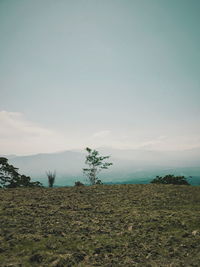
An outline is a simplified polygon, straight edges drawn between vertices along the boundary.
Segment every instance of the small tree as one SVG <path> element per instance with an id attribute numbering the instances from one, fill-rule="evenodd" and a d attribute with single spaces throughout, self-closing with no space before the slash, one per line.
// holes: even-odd
<path id="1" fill-rule="evenodd" d="M 100 156 L 98 151 L 94 150 L 91 149 L 87 147 L 86 150 L 88 153 L 88 155 L 86 157 L 85 164 L 89 165 L 88 166 L 88 168 L 83 168 L 83 172 L 88 178 L 91 185 L 100 184 L 102 184 L 101 180 L 97 177 L 98 173 L 103 169 L 108 169 L 109 166 L 113 165 L 113 163 L 105 162 L 104 161 L 110 157 L 108 156 Z"/>
<path id="2" fill-rule="evenodd" d="M 18 172 L 18 168 L 16 168 L 8 163 L 8 159 L 3 157 L 0 157 L 0 187 L 10 188 L 23 187 L 40 187 L 43 185 L 39 182 L 31 182 L 31 178 L 28 176 L 24 175 L 20 175 Z"/>
<path id="3" fill-rule="evenodd" d="M 49 172 L 46 172 L 46 174 L 48 178 L 48 183 L 50 188 L 52 188 L 54 184 L 56 175 L 56 174 L 55 170 L 54 172 L 47 171 Z"/>
<path id="4" fill-rule="evenodd" d="M 184 176 L 176 176 L 169 174 L 163 177 L 159 176 L 155 176 L 157 177 L 151 181 L 151 183 L 158 184 L 167 184 L 184 185 L 190 185 Z"/>

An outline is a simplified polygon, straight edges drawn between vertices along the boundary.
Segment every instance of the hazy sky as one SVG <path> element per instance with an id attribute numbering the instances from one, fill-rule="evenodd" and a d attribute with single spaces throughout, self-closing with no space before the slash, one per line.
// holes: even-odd
<path id="1" fill-rule="evenodd" d="M 194 0 L 56 0 L 0 0 L 0 154 L 28 154 L 42 152 L 51 152 L 75 148 L 107 146 L 122 148 L 160 149 L 174 150 L 200 147 L 200 0 Z"/>

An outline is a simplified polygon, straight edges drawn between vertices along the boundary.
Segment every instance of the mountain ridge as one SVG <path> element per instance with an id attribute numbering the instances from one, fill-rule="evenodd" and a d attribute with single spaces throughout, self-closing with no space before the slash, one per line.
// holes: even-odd
<path id="1" fill-rule="evenodd" d="M 158 175 L 162 175 L 170 173 L 179 175 L 183 174 L 187 176 L 191 176 L 200 177 L 200 148 L 186 150 L 184 151 L 159 151 L 135 149 L 122 150 L 105 147 L 97 148 L 101 155 L 110 155 L 111 157 L 108 161 L 115 163 L 109 169 L 99 175 L 99 176 L 105 183 L 110 182 L 114 183 L 132 180 L 142 181 L 143 178 L 149 180 Z M 16 167 L 19 168 L 19 172 L 30 176 L 35 180 L 37 179 L 45 184 L 47 184 L 46 171 L 52 171 L 56 170 L 57 174 L 56 180 L 59 186 L 62 184 L 71 185 L 78 180 L 84 181 L 87 178 L 83 176 L 82 169 L 85 165 L 85 161 L 86 151 L 66 150 L 53 153 L 41 153 L 30 155 L 17 156 L 13 155 L 8 156 L 9 162 Z"/>

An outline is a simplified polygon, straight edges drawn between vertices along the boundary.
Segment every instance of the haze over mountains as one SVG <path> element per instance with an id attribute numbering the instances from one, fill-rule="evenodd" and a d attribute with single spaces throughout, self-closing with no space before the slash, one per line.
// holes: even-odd
<path id="1" fill-rule="evenodd" d="M 123 150 L 104 147 L 96 149 L 103 155 L 110 155 L 110 159 L 109 161 L 114 163 L 108 170 L 102 171 L 99 176 L 104 183 L 149 183 L 149 181 L 157 175 L 173 174 L 178 175 L 184 175 L 187 177 L 192 176 L 189 181 L 195 185 L 200 184 L 200 148 L 181 151 L 164 151 L 142 150 Z M 79 180 L 85 182 L 87 178 L 83 176 L 82 169 L 85 165 L 85 158 L 86 154 L 85 151 L 72 150 L 70 151 L 65 151 L 56 153 L 31 155 L 27 156 L 19 156 L 11 155 L 6 157 L 9 158 L 9 162 L 19 169 L 19 172 L 31 176 L 32 179 L 41 181 L 45 185 L 47 184 L 46 171 L 52 171 L 56 170 L 57 175 L 56 178 L 56 185 L 60 186 L 69 185 L 73 185 L 75 181 Z"/>

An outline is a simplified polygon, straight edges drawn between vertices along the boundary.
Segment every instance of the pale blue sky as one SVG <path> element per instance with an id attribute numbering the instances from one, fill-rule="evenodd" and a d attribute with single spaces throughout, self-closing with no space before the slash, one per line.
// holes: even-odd
<path id="1" fill-rule="evenodd" d="M 0 0 L 0 122 L 2 126 L 0 132 L 0 144 L 2 153 L 30 154 L 40 152 L 48 152 L 89 146 L 109 146 L 121 148 L 165 149 L 169 150 L 184 149 L 200 146 L 200 0 L 194 0 L 81 0 L 55 0 Z"/>

